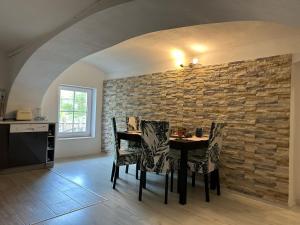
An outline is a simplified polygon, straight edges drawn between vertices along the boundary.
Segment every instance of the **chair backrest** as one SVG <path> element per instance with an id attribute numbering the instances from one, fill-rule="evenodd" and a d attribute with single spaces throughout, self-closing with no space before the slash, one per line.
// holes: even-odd
<path id="1" fill-rule="evenodd" d="M 119 156 L 119 151 L 120 147 L 118 142 L 117 127 L 116 122 L 116 118 L 114 117 L 113 116 L 112 121 L 113 134 L 114 142 L 114 149 L 115 153 L 114 151 L 115 158 L 118 158 Z"/>
<path id="2" fill-rule="evenodd" d="M 140 129 L 140 119 L 139 117 L 131 116 L 130 117 L 126 117 L 126 121 L 127 131 L 139 131 Z"/>
<path id="3" fill-rule="evenodd" d="M 213 122 L 211 127 L 209 139 L 209 143 L 206 155 L 206 164 L 203 172 L 206 173 L 212 172 L 214 170 L 218 168 L 220 160 L 220 154 L 222 149 L 223 133 L 223 129 L 225 125 L 224 123 L 217 123 Z"/>
<path id="4" fill-rule="evenodd" d="M 141 166 L 141 170 L 146 171 L 160 173 L 165 173 L 169 171 L 169 122 L 163 121 L 146 121 L 142 120 L 141 124 L 142 138 L 142 145 Z"/>
<path id="5" fill-rule="evenodd" d="M 130 116 L 131 117 L 126 117 L 126 121 L 127 131 L 140 131 L 140 117 Z M 135 151 L 140 151 L 141 147 L 141 143 L 139 142 L 132 141 L 128 141 L 128 151 L 137 152 Z"/>

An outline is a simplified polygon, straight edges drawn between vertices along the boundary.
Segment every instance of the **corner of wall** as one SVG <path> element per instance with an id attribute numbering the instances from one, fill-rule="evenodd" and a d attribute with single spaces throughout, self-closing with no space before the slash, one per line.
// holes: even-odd
<path id="1" fill-rule="evenodd" d="M 300 206 L 300 174 L 299 176 L 300 167 L 299 163 L 300 159 L 300 138 L 299 140 L 300 131 L 298 127 L 300 126 L 300 114 L 299 116 L 300 108 L 300 88 L 299 90 L 300 84 L 300 58 L 298 53 L 297 55 L 293 55 L 293 61 L 291 79 L 291 100 L 290 123 L 290 150 L 289 154 L 290 162 L 289 173 L 290 177 L 289 188 L 289 206 L 292 206 L 296 204 Z"/>
<path id="2" fill-rule="evenodd" d="M 89 87 L 95 89 L 96 112 L 94 120 L 95 128 L 95 133 L 94 137 L 89 138 L 77 139 L 73 139 L 57 140 L 57 147 L 56 158 L 62 158 L 69 157 L 80 156 L 99 153 L 101 150 L 101 129 L 102 107 L 103 80 L 101 71 L 94 67 L 84 63 L 79 62 L 74 64 L 60 75 L 49 87 L 43 98 L 42 105 L 42 111 L 43 115 L 47 116 L 49 120 L 58 121 L 58 104 L 59 94 L 58 90 L 60 84 L 65 84 L 84 87 Z M 83 73 L 86 76 L 82 76 Z"/>
<path id="3" fill-rule="evenodd" d="M 289 192 L 288 205 L 291 207 L 295 205 L 296 204 L 295 199 L 295 189 L 294 162 L 295 142 L 295 135 L 296 131 L 295 124 L 296 119 L 295 114 L 295 80 L 296 82 L 295 75 L 296 69 L 293 63 L 292 67 L 291 76 L 291 86 L 290 107 L 290 129 L 289 150 Z"/>

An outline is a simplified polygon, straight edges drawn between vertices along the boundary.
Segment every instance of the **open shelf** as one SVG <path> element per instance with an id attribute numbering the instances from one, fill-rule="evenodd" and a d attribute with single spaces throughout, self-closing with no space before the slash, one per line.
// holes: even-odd
<path id="1" fill-rule="evenodd" d="M 56 124 L 52 123 L 50 124 L 49 125 L 48 134 L 47 147 L 46 164 L 47 166 L 52 167 L 54 164 L 55 150 L 55 146 L 56 128 Z"/>

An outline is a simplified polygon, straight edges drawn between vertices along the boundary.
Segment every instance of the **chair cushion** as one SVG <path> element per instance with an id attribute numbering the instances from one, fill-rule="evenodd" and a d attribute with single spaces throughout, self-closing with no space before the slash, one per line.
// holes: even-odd
<path id="1" fill-rule="evenodd" d="M 140 157 L 140 154 L 136 153 L 137 152 L 132 152 L 125 150 L 121 150 L 119 151 L 119 155 L 118 159 L 115 159 L 116 166 L 128 165 L 132 164 L 136 164 L 138 161 Z"/>
<path id="2" fill-rule="evenodd" d="M 139 142 L 132 141 L 128 141 L 128 151 L 133 152 L 141 153 L 142 149 L 141 143 Z"/>

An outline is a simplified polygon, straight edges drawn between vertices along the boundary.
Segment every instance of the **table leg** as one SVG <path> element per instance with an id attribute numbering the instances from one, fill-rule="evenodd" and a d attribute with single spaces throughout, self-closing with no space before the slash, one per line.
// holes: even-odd
<path id="1" fill-rule="evenodd" d="M 188 151 L 184 150 L 181 150 L 180 168 L 180 192 L 179 203 L 183 205 L 186 204 L 187 192 L 187 157 Z"/>
<path id="2" fill-rule="evenodd" d="M 177 193 L 180 194 L 180 180 L 181 182 L 180 177 L 180 169 L 178 169 L 177 182 Z"/>

